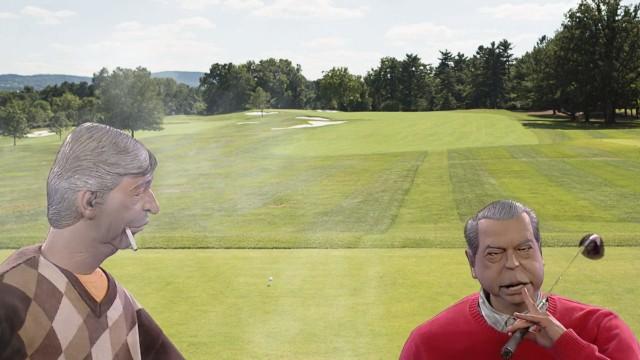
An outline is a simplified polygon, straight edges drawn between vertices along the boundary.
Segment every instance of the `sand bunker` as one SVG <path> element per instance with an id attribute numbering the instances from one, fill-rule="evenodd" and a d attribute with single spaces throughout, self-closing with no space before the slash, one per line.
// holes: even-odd
<path id="1" fill-rule="evenodd" d="M 276 114 L 279 112 L 261 112 L 257 111 L 259 112 L 246 112 L 245 115 L 254 116 L 263 116 Z"/>
<path id="2" fill-rule="evenodd" d="M 300 128 L 310 128 L 326 126 L 333 125 L 337 125 L 345 123 L 347 121 L 327 121 L 325 120 L 321 121 L 311 120 L 313 121 L 308 121 L 308 123 L 307 124 L 297 125 L 285 128 L 272 128 L 272 130 L 297 129 Z"/>
<path id="3" fill-rule="evenodd" d="M 331 113 L 338 112 L 337 110 L 315 110 L 318 112 L 327 112 Z"/>
<path id="4" fill-rule="evenodd" d="M 250 121 L 246 122 L 237 122 L 237 124 L 257 124 L 260 122 L 254 121 Z"/>
<path id="5" fill-rule="evenodd" d="M 25 136 L 31 138 L 36 137 L 40 137 L 54 135 L 56 134 L 47 130 L 43 130 L 41 131 L 36 131 L 28 134 Z"/>
<path id="6" fill-rule="evenodd" d="M 330 121 L 331 120 L 327 118 L 317 117 L 311 117 L 303 116 L 299 116 L 295 118 L 297 119 L 310 120 L 326 121 Z"/>

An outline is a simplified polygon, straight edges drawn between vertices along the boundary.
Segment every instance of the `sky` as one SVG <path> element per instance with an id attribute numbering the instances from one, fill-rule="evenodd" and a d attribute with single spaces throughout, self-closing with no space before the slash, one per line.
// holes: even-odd
<path id="1" fill-rule="evenodd" d="M 560 27 L 566 11 L 577 5 L 578 1 L 525 0 L 491 0 L 487 1 L 457 0 L 442 1 L 418 0 L 127 0 L 96 1 L 64 0 L 36 0 L 26 1 L 0 0 L 0 74 L 11 73 L 25 75 L 49 73 L 90 76 L 102 68 L 143 66 L 152 71 L 194 71 L 207 72 L 213 63 L 240 63 L 272 57 L 289 59 L 302 67 L 303 75 L 312 80 L 321 77 L 323 72 L 335 66 L 346 66 L 352 73 L 363 75 L 378 64 L 382 57 L 391 56 L 401 59 L 408 53 L 417 54 L 424 62 L 436 64 L 440 49 L 471 56 L 479 45 L 487 45 L 492 41 L 509 40 L 514 46 L 513 53 L 518 56 L 531 49 L 541 35 L 553 35 Z"/>

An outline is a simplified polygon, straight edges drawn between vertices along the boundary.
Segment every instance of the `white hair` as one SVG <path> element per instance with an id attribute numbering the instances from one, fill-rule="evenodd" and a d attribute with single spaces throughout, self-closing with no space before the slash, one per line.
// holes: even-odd
<path id="1" fill-rule="evenodd" d="M 77 208 L 75 201 L 78 192 L 84 190 L 96 192 L 99 197 L 103 197 L 116 187 L 125 176 L 145 176 L 152 173 L 158 164 L 155 156 L 138 141 L 123 131 L 102 124 L 92 123 L 84 123 L 69 134 L 59 150 L 48 177 L 47 186 L 47 216 L 49 223 L 53 228 L 60 229 L 73 225 L 82 218 Z"/>

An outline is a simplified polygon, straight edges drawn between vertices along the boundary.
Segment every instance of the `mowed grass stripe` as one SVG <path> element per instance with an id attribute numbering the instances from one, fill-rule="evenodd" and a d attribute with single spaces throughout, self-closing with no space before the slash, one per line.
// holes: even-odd
<path id="1" fill-rule="evenodd" d="M 620 229 L 631 232 L 633 228 L 626 227 L 627 224 L 604 212 L 580 194 L 576 194 L 556 183 L 554 178 L 546 175 L 546 164 L 559 161 L 546 158 L 536 161 L 540 156 L 535 147 L 509 147 L 502 149 L 512 153 L 512 160 L 504 159 L 505 151 L 500 151 L 496 160 L 457 160 L 451 163 L 452 172 L 452 184 L 461 186 L 455 188 L 455 194 L 470 194 L 470 200 L 458 195 L 458 208 L 462 222 L 473 213 L 475 207 L 471 206 L 466 211 L 467 201 L 484 196 L 490 201 L 496 198 L 512 198 L 523 202 L 535 208 L 541 220 L 541 227 L 545 236 L 545 243 L 549 245 L 572 245 L 588 229 L 602 232 L 608 236 L 613 236 L 614 243 L 623 244 L 634 244 L 631 236 L 617 236 Z M 459 159 L 488 158 L 482 155 L 488 149 L 470 149 L 472 150 L 456 150 L 450 158 Z M 475 179 L 475 186 L 470 186 L 471 182 L 461 181 L 456 183 L 453 179 L 463 179 L 459 174 L 464 172 Z M 460 155 L 466 151 L 473 154 Z M 480 208 L 484 204 L 477 204 Z M 478 194 L 474 195 L 475 190 Z"/>
<path id="2" fill-rule="evenodd" d="M 136 131 L 136 136 L 155 152 L 161 162 L 155 174 L 154 189 L 161 206 L 161 212 L 140 236 L 140 245 L 148 247 L 216 247 L 235 248 L 457 246 L 461 243 L 460 224 L 479 208 L 496 199 L 509 197 L 524 201 L 530 199 L 543 220 L 543 229 L 562 241 L 549 244 L 565 244 L 588 227 L 601 232 L 615 244 L 632 244 L 639 225 L 631 210 L 637 195 L 635 179 L 640 172 L 639 149 L 634 145 L 639 133 L 636 129 L 564 130 L 520 126 L 531 118 L 522 114 L 503 111 L 461 111 L 430 113 L 324 113 L 286 110 L 261 118 L 240 113 L 220 116 L 167 116 L 164 131 Z M 41 238 L 47 231 L 45 186 L 46 176 L 60 142 L 54 135 L 46 138 L 23 139 L 15 149 L 6 142 L 0 148 L 0 225 L 3 235 L 0 246 L 17 247 Z M 303 115 L 345 120 L 346 124 L 321 128 L 276 130 L 271 129 L 306 123 L 295 117 Z M 573 140 L 554 144 L 539 144 L 534 133 L 552 133 L 567 132 Z M 565 177 L 578 185 L 557 182 L 557 177 Z M 586 184 L 579 184 L 582 176 L 587 176 Z M 598 192 L 594 199 L 584 194 Z"/>
<path id="3" fill-rule="evenodd" d="M 640 217 L 634 208 L 640 203 L 640 186 L 630 190 L 626 187 L 616 187 L 612 189 L 612 184 L 604 177 L 599 176 L 595 171 L 588 172 L 574 165 L 579 162 L 588 162 L 591 167 L 599 167 L 601 161 L 575 160 L 564 158 L 557 160 L 533 161 L 529 163 L 542 175 L 562 189 L 566 193 L 570 193 L 582 201 L 590 203 L 590 207 L 578 206 L 574 215 L 579 215 L 584 221 L 640 222 Z M 526 150 L 526 157 L 533 159 L 538 158 L 549 159 L 549 147 L 517 147 L 519 156 Z M 556 222 L 564 219 L 575 220 L 565 215 L 553 217 Z M 577 152 L 589 153 L 587 148 L 578 148 Z M 591 153 L 601 155 L 600 151 L 595 150 Z M 536 153 L 540 154 L 539 158 Z"/>
<path id="4" fill-rule="evenodd" d="M 522 194 L 519 199 L 536 209 L 542 221 L 541 227 L 546 236 L 546 243 L 552 245 L 572 245 L 583 232 L 596 231 L 605 234 L 611 244 L 637 244 L 631 233 L 638 228 L 637 223 L 626 215 L 632 215 L 609 199 L 628 204 L 627 209 L 634 209 L 634 199 L 638 197 L 637 192 L 614 188 L 604 179 L 582 171 L 572 166 L 577 160 L 567 159 L 553 159 L 548 156 L 541 156 L 540 147 L 507 147 L 514 155 L 514 160 L 508 161 L 503 159 L 493 162 L 484 161 L 484 164 L 496 178 L 502 188 L 511 192 L 511 197 L 518 199 L 517 194 Z M 596 160 L 592 165 L 597 166 L 602 162 Z"/>
<path id="5" fill-rule="evenodd" d="M 449 180 L 449 169 L 447 152 L 441 151 L 428 153 L 422 164 L 417 171 L 413 184 L 405 199 L 403 205 L 400 209 L 394 225 L 390 230 L 389 235 L 395 247 L 417 247 L 442 246 L 450 243 L 450 239 L 454 238 L 459 235 L 460 222 L 456 214 L 456 205 L 452 187 Z"/>
<path id="6" fill-rule="evenodd" d="M 387 160 L 382 168 L 378 169 L 373 176 L 361 179 L 353 191 L 325 213 L 318 216 L 320 230 L 344 232 L 359 232 L 365 234 L 375 234 L 384 233 L 392 226 L 403 203 L 406 195 L 413 185 L 415 176 L 425 157 L 426 153 L 404 153 L 385 157 Z"/>
<path id="7" fill-rule="evenodd" d="M 464 151 L 458 150 L 449 152 L 449 176 L 456 205 L 456 211 L 460 221 L 464 222 L 477 211 L 492 201 L 499 199 L 509 198 L 503 188 L 499 186 L 494 176 L 483 165 L 483 161 L 457 161 L 461 158 L 469 158 L 469 156 L 460 155 Z M 473 152 L 473 148 L 465 151 L 468 152 Z"/>
<path id="8" fill-rule="evenodd" d="M 576 221 L 583 220 L 585 216 L 589 216 L 590 221 L 596 220 L 613 221 L 614 217 L 597 211 L 597 207 L 585 198 L 574 193 L 566 188 L 567 183 L 558 183 L 556 178 L 548 170 L 550 165 L 557 162 L 552 160 L 542 162 L 530 161 L 530 159 L 536 159 L 539 154 L 534 147 L 519 147 L 507 148 L 513 155 L 513 160 L 503 160 L 492 162 L 486 161 L 482 163 L 486 168 L 496 179 L 502 188 L 508 193 L 509 197 L 515 197 L 538 211 L 538 216 L 549 221 Z M 567 212 L 567 208 L 578 209 L 577 211 Z"/>

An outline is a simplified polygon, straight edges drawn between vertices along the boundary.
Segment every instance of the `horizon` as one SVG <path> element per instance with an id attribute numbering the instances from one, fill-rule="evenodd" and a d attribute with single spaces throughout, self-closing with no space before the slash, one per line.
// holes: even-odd
<path id="1" fill-rule="evenodd" d="M 378 0 L 313 0 L 302 2 L 291 0 L 148 0 L 132 3 L 119 0 L 99 9 L 99 17 L 94 4 L 71 0 L 65 0 L 53 4 L 44 0 L 0 4 L 0 38 L 5 44 L 4 56 L 0 60 L 0 73 L 28 76 L 42 74 L 84 76 L 89 77 L 104 67 L 110 69 L 143 67 L 154 73 L 166 71 L 207 72 L 213 63 L 244 63 L 273 57 L 287 59 L 301 66 L 303 75 L 313 81 L 333 67 L 347 67 L 352 74 L 363 75 L 377 65 L 382 57 L 390 56 L 402 59 L 407 53 L 416 54 L 426 63 L 436 65 L 440 49 L 472 56 L 478 46 L 505 39 L 513 43 L 513 56 L 520 56 L 531 49 L 542 35 L 552 36 L 560 27 L 566 12 L 577 5 L 579 1 L 511 0 L 490 0 L 479 4 L 470 0 L 458 0 L 436 4 L 414 0 L 403 0 L 393 4 Z"/>

